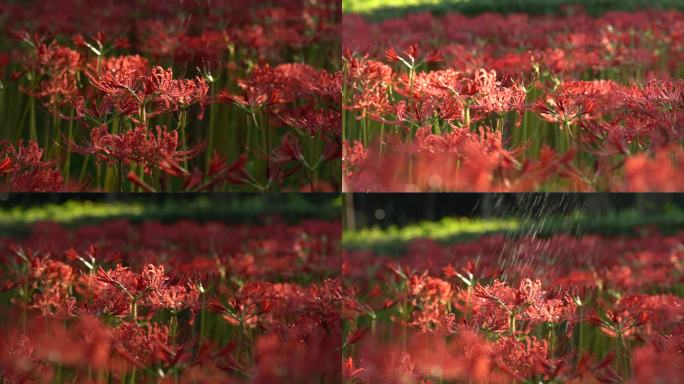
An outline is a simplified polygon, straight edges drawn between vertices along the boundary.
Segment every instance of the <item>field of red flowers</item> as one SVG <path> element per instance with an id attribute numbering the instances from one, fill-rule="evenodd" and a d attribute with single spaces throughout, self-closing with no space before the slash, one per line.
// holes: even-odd
<path id="1" fill-rule="evenodd" d="M 235 224 L 183 221 L 170 224 L 148 221 L 136 224 L 123 220 L 110 220 L 73 229 L 49 223 L 35 224 L 27 237 L 0 239 L 0 383 L 141 383 L 162 382 L 185 383 L 277 383 L 281 382 L 318 383 L 340 382 L 341 374 L 341 288 L 339 276 L 340 223 L 335 221 L 303 221 L 298 224 L 287 224 L 276 218 L 268 218 L 261 224 Z"/>
<path id="2" fill-rule="evenodd" d="M 415 13 L 399 19 L 371 22 L 356 14 L 343 15 L 343 191 L 529 191 L 538 190 L 597 191 L 676 191 L 684 189 L 679 169 L 684 163 L 684 79 L 684 12 L 647 9 L 634 12 L 609 12 L 595 18 L 574 7 L 559 15 L 487 14 L 471 17 L 452 12 L 438 17 L 428 13 Z"/>
<path id="3" fill-rule="evenodd" d="M 8 191 L 332 191 L 340 189 L 341 128 L 340 123 L 340 3 L 332 0 L 237 0 L 143 1 L 43 0 L 39 1 L 3 1 L 0 5 L 0 24 L 5 32 L 0 39 L 0 190 Z"/>
<path id="4" fill-rule="evenodd" d="M 368 251 L 344 251 L 343 258 L 344 377 L 347 383 L 442 383 L 446 382 L 493 383 L 626 383 L 681 383 L 684 379 L 684 265 L 684 232 L 664 236 L 652 230 L 643 230 L 640 236 L 603 237 L 599 235 L 572 236 L 560 235 L 543 238 L 528 235 L 517 237 L 494 235 L 463 243 L 442 245 L 428 239 L 412 241 L 403 255 L 382 256 Z"/>

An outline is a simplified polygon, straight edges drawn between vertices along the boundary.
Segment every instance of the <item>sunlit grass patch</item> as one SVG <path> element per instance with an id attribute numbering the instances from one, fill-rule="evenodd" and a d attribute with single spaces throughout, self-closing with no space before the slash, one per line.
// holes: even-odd
<path id="1" fill-rule="evenodd" d="M 684 228 L 684 211 L 675 207 L 670 207 L 666 211 L 655 214 L 646 214 L 636 209 L 618 210 L 599 215 L 593 215 L 586 212 L 577 211 L 567 215 L 560 215 L 493 218 L 489 219 L 458 217 L 447 217 L 437 221 L 425 221 L 400 227 L 394 225 L 387 228 L 373 227 L 360 229 L 355 231 L 344 231 L 342 245 L 348 249 L 366 249 L 385 254 L 402 253 L 408 244 L 417 239 L 431 239 L 443 244 L 455 243 L 473 240 L 486 235 L 502 234 L 513 237 L 530 235 L 544 237 L 560 234 L 579 236 L 587 234 L 618 235 L 637 235 L 654 232 L 671 233 Z"/>
<path id="2" fill-rule="evenodd" d="M 125 219 L 136 222 L 146 220 L 156 220 L 166 222 L 181 220 L 214 221 L 236 222 L 245 220 L 250 221 L 260 220 L 266 214 L 277 215 L 285 220 L 293 222 L 313 218 L 333 219 L 339 216 L 341 202 L 339 198 L 313 202 L 300 195 L 289 195 L 288 197 L 269 201 L 261 196 L 256 195 L 250 198 L 218 200 L 206 197 L 184 200 L 161 200 L 152 202 L 145 200 L 117 201 L 113 202 L 101 201 L 79 201 L 73 200 L 61 203 L 24 206 L 20 205 L 0 210 L 0 236 L 21 234 L 26 232 L 32 224 L 40 222 L 52 222 L 70 226 L 76 226 L 95 223 L 103 220 L 118 219 Z"/>

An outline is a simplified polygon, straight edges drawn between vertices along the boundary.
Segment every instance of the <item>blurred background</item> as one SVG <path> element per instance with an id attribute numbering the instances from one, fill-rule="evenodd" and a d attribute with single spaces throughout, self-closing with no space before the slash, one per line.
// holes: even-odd
<path id="1" fill-rule="evenodd" d="M 455 11 L 472 15 L 487 12 L 509 13 L 514 12 L 537 13 L 555 13 L 568 11 L 568 6 L 582 6 L 588 13 L 596 14 L 611 10 L 632 10 L 653 7 L 671 9 L 684 9 L 684 0 L 679 0 L 342 0 L 343 12 L 366 13 L 369 17 L 380 18 L 388 18 L 400 16 L 408 12 L 415 12 L 428 11 L 436 13 L 448 11 Z"/>
<path id="2" fill-rule="evenodd" d="M 608 235 L 651 233 L 655 231 L 669 233 L 684 229 L 684 194 L 608 194 L 594 193 L 588 194 L 566 193 L 454 193 L 439 193 L 435 194 L 347 194 L 343 196 L 344 226 L 343 244 L 347 249 L 368 248 L 381 252 L 396 252 L 409 242 L 421 238 L 429 238 L 444 242 L 466 241 L 483 235 L 501 233 L 514 236 L 519 235 L 549 236 L 554 234 L 563 233 L 580 236 L 589 233 Z"/>
<path id="3" fill-rule="evenodd" d="M 29 231 L 30 226 L 38 222 L 53 222 L 68 226 L 87 225 L 110 219 L 124 219 L 134 222 L 153 220 L 164 222 L 173 222 L 181 220 L 208 221 L 219 221 L 231 223 L 268 220 L 275 216 L 287 222 L 296 222 L 307 219 L 339 220 L 341 211 L 341 198 L 335 194 L 289 194 L 285 193 L 271 194 L 229 193 L 225 194 L 126 194 L 0 194 L 0 237 L 20 235 Z"/>

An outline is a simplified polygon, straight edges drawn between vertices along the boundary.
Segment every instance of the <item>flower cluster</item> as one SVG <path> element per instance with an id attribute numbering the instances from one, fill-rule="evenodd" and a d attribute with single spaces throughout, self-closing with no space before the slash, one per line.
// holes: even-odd
<path id="1" fill-rule="evenodd" d="M 335 276 L 336 254 L 340 238 L 339 222 L 314 221 L 287 225 L 272 217 L 266 225 L 181 222 L 167 225 L 151 221 L 135 224 L 122 220 L 72 228 L 47 223 L 36 224 L 25 238 L 0 238 L 0 258 L 3 264 L 0 288 L 9 300 L 3 302 L 0 310 L 9 322 L 3 326 L 0 344 L 0 379 L 10 382 L 42 382 L 46 376 L 58 382 L 96 380 L 106 376 L 133 383 L 169 380 L 199 382 L 252 382 L 269 383 L 292 379 L 302 383 L 333 382 L 342 375 L 339 348 L 341 344 L 340 311 L 342 293 L 339 278 Z"/>
<path id="2" fill-rule="evenodd" d="M 286 0 L 258 3 L 241 0 L 199 0 L 172 4 L 162 1 L 99 4 L 89 0 L 69 0 L 57 2 L 32 1 L 0 7 L 0 18 L 7 32 L 2 38 L 4 52 L 0 52 L 0 91 L 4 96 L 1 103 L 0 137 L 14 144 L 31 140 L 39 144 L 46 156 L 63 175 L 62 189 L 94 191 L 256 191 L 285 190 L 333 191 L 340 189 L 341 126 L 340 99 L 342 84 L 339 68 L 339 4 L 333 1 Z M 54 179 L 41 184 L 8 184 L 4 189 L 27 191 L 54 189 Z"/>
<path id="3" fill-rule="evenodd" d="M 3 180 L 0 190 L 7 191 L 26 191 L 49 192 L 58 192 L 64 190 L 64 181 L 63 177 L 58 169 L 56 169 L 53 162 L 43 160 L 43 152 L 35 141 L 31 141 L 26 145 L 21 139 L 16 147 L 6 140 L 0 140 L 0 180 Z"/>
<path id="4" fill-rule="evenodd" d="M 684 318 L 684 299 L 679 288 L 684 257 L 684 232 L 671 235 L 647 234 L 640 236 L 603 237 L 596 235 L 573 237 L 561 234 L 543 238 L 523 235 L 515 238 L 498 235 L 483 236 L 475 240 L 445 245 L 426 239 L 413 240 L 400 255 L 384 255 L 361 249 L 343 251 L 342 276 L 345 296 L 342 313 L 345 324 L 344 373 L 346 379 L 357 384 L 383 381 L 420 383 L 437 382 L 639 382 L 657 379 L 671 384 L 681 379 L 681 372 L 675 368 L 682 360 L 682 322 Z M 653 370 L 658 358 L 668 360 L 663 369 Z"/>
<path id="5" fill-rule="evenodd" d="M 470 18 L 453 12 L 439 17 L 428 14 L 409 14 L 403 18 L 372 23 L 353 13 L 344 18 L 343 108 L 344 112 L 343 174 L 346 191 L 526 191 L 542 189 L 580 191 L 677 190 L 669 169 L 677 166 L 662 153 L 681 151 L 684 115 L 684 82 L 680 79 L 684 40 L 679 32 L 684 28 L 684 13 L 672 11 L 611 12 L 595 18 L 580 11 L 567 15 L 544 16 L 484 14 Z M 656 169 L 652 182 L 643 176 Z"/>

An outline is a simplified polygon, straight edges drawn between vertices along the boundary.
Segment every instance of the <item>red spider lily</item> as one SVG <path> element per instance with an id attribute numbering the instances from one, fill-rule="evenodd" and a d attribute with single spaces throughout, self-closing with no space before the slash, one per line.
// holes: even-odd
<path id="1" fill-rule="evenodd" d="M 594 111 L 596 107 L 593 100 L 588 98 L 584 98 L 577 100 L 574 98 L 569 98 L 559 95 L 556 97 L 550 97 L 543 100 L 538 100 L 535 104 L 533 110 L 541 115 L 545 119 L 550 122 L 559 123 L 563 127 L 567 127 L 576 124 L 581 118 L 589 118 Z"/>
<path id="2" fill-rule="evenodd" d="M 115 342 L 114 347 L 118 353 L 128 360 L 137 365 L 142 367 L 159 362 L 171 362 L 175 357 L 177 353 L 170 345 L 169 330 L 168 326 L 162 326 L 152 323 L 146 327 L 142 327 L 134 323 L 126 322 L 113 330 Z"/>
<path id="3" fill-rule="evenodd" d="M 148 175 L 155 166 L 165 171 L 171 169 L 166 165 L 170 162 L 184 161 L 198 155 L 205 147 L 201 143 L 194 148 L 184 151 L 178 151 L 178 131 L 169 132 L 166 127 L 156 126 L 156 137 L 144 127 L 137 127 L 121 135 L 109 133 L 107 126 L 100 126 L 92 129 L 90 146 L 80 146 L 74 143 L 70 143 L 70 150 L 80 153 L 96 155 L 99 160 L 112 163 L 121 162 L 125 164 L 134 163 L 142 165 Z"/>
<path id="4" fill-rule="evenodd" d="M 201 106 L 200 119 L 203 114 L 203 108 L 208 102 L 208 86 L 205 80 L 201 78 L 174 80 L 172 69 L 166 70 L 159 66 L 155 67 L 148 73 L 140 76 L 140 62 L 121 63 L 128 66 L 117 68 L 116 64 L 110 65 L 107 71 L 101 74 L 85 73 L 93 86 L 102 92 L 111 100 L 120 112 L 125 115 L 130 115 L 134 113 L 139 113 L 138 118 L 144 120 L 148 117 L 167 112 L 183 109 L 192 104 L 197 104 Z M 133 110 L 128 106 L 132 103 L 137 103 L 138 109 Z M 149 113 L 144 110 L 148 104 L 153 108 Z"/>
<path id="5" fill-rule="evenodd" d="M 62 370 L 70 375 L 107 374 L 117 377 L 128 377 L 133 372 L 143 377 L 163 380 L 171 375 L 183 379 L 198 378 L 209 383 L 207 376 L 236 380 L 247 377 L 263 383 L 294 376 L 301 382 L 331 381 L 342 376 L 339 348 L 342 344 L 341 316 L 342 290 L 339 280 L 329 279 L 337 264 L 329 258 L 337 246 L 334 239 L 339 239 L 339 223 L 303 222 L 298 226 L 271 219 L 264 225 L 182 222 L 172 225 L 151 222 L 136 224 L 115 220 L 74 229 L 50 225 L 37 225 L 32 235 L 51 240 L 39 244 L 36 240 L 0 238 L 0 245 L 14 252 L 3 256 L 2 276 L 13 284 L 3 284 L 3 293 L 12 296 L 12 305 L 18 309 L 7 312 L 15 324 L 5 330 L 6 342 L 0 342 L 0 355 L 4 379 L 33 379 L 40 374 L 50 376 Z M 226 345 L 208 341 L 216 338 L 212 330 L 216 326 L 236 334 Z M 213 325 L 211 309 L 218 310 L 230 323 Z M 49 255 L 21 247 L 24 241 L 30 241 L 37 249 L 46 246 L 52 250 Z M 311 277 L 305 286 L 293 281 L 304 273 Z M 240 241 L 223 236 L 226 230 L 240 237 Z M 20 313 L 39 316 L 34 323 Z"/>
<path id="6" fill-rule="evenodd" d="M 280 147 L 273 150 L 273 153 L 270 158 L 270 161 L 277 163 L 286 163 L 290 161 L 300 162 L 305 161 L 299 141 L 299 139 L 294 135 L 286 134 L 282 139 Z"/>
<path id="7" fill-rule="evenodd" d="M 548 364 L 548 342 L 545 340 L 539 340 L 533 337 L 526 338 L 521 340 L 511 336 L 505 336 L 497 340 L 493 347 L 494 351 L 494 358 L 495 362 L 514 378 L 520 380 L 527 378 L 537 376 L 540 365 Z M 547 379 L 552 379 L 552 376 Z"/>
<path id="8" fill-rule="evenodd" d="M 218 176 L 223 177 L 230 182 L 238 184 L 247 182 L 252 178 L 247 172 L 244 167 L 248 159 L 244 155 L 239 157 L 233 164 L 229 164 L 222 159 L 217 153 L 212 161 L 209 172 L 209 176 Z"/>
<path id="9" fill-rule="evenodd" d="M 302 110 L 304 111 L 288 111 L 279 117 L 289 126 L 302 131 L 312 137 L 319 135 L 325 135 L 329 134 L 336 135 L 340 135 L 341 128 L 339 125 L 340 117 L 339 113 L 332 111 Z"/>
<path id="10" fill-rule="evenodd" d="M 523 15 L 482 15 L 471 18 L 448 12 L 440 17 L 424 14 L 373 23 L 349 14 L 344 21 L 350 30 L 343 38 L 345 135 L 350 144 L 359 139 L 369 150 L 372 160 L 343 170 L 345 190 L 414 191 L 437 190 L 511 191 L 544 189 L 584 191 L 599 190 L 624 190 L 628 171 L 624 164 L 636 156 L 652 155 L 660 148 L 681 143 L 681 133 L 675 128 L 681 125 L 682 113 L 681 82 L 674 67 L 664 68 L 662 63 L 671 60 L 671 53 L 657 49 L 659 39 L 676 42 L 674 51 L 679 51 L 681 43 L 678 34 L 652 21 L 653 13 L 643 12 L 613 14 L 592 18 L 583 13 L 542 17 Z M 406 156 L 395 156 L 398 143 L 410 148 L 421 127 L 430 127 L 434 135 L 444 137 L 452 133 L 455 127 L 467 129 L 476 134 L 483 128 L 503 133 L 502 148 L 514 154 L 508 161 L 516 166 L 518 172 L 491 170 L 489 162 L 483 160 L 453 168 L 448 158 L 430 159 L 428 155 L 407 150 Z M 404 174 L 419 174 L 412 180 L 388 182 L 392 177 L 386 169 L 373 166 L 377 163 L 390 164 Z M 469 182 L 470 188 L 454 185 L 442 180 L 465 179 L 462 168 L 475 168 L 468 173 L 484 175 Z M 443 60 L 424 67 L 419 51 L 440 50 Z M 630 37 L 630 28 L 641 28 L 660 37 Z M 660 14 L 674 25 L 681 25 L 681 12 Z M 493 173 L 500 182 L 485 182 L 488 173 Z M 622 74 L 605 81 L 604 71 Z M 558 161 L 549 161 L 548 153 L 557 153 Z M 417 182 L 417 178 L 432 179 L 433 183 Z M 384 64 L 383 60 L 389 64 L 402 63 L 398 68 Z M 608 53 L 603 56 L 595 53 L 602 50 Z M 540 159 L 541 163 L 524 169 Z M 407 47 L 402 53 L 397 47 Z"/>
<path id="11" fill-rule="evenodd" d="M 43 42 L 45 38 L 40 36 L 28 37 L 28 32 L 20 32 L 22 39 L 32 48 L 29 53 L 20 58 L 19 62 L 24 68 L 24 73 L 30 77 L 29 84 L 22 87 L 24 92 L 43 101 L 46 106 L 60 106 L 67 105 L 78 96 L 78 73 L 83 66 L 84 59 L 79 52 L 53 42 L 49 44 Z"/>
<path id="12" fill-rule="evenodd" d="M 87 64 L 90 71 L 85 73 L 110 74 L 116 74 L 129 71 L 135 76 L 141 77 L 150 72 L 150 67 L 147 59 L 139 55 L 123 55 L 119 56 L 110 57 L 100 60 L 93 60 Z M 98 71 L 98 64 L 100 69 Z"/>
<path id="13" fill-rule="evenodd" d="M 348 322 L 363 323 L 369 320 L 374 328 L 345 352 L 345 357 L 352 357 L 353 369 L 363 369 L 354 376 L 355 381 L 408 380 L 412 382 L 447 380 L 470 380 L 478 382 L 541 381 L 623 382 L 644 379 L 645 375 L 678 378 L 674 363 L 662 372 L 653 373 L 649 364 L 671 352 L 675 361 L 684 339 L 678 325 L 682 321 L 681 299 L 675 295 L 650 293 L 679 284 L 678 264 L 682 233 L 671 236 L 652 234 L 641 237 L 622 236 L 617 238 L 592 235 L 577 237 L 557 234 L 546 240 L 524 235 L 520 239 L 496 235 L 448 245 L 422 239 L 411 241 L 402 255 L 382 256 L 366 250 L 345 251 L 343 264 L 351 298 Z M 411 314 L 431 314 L 434 307 L 444 312 L 425 327 L 408 327 L 404 316 L 378 316 L 362 310 L 364 305 L 372 305 L 380 311 L 403 312 L 407 306 Z M 589 356 L 596 351 L 592 343 L 606 338 L 600 334 L 610 335 L 597 363 Z M 628 368 L 637 351 L 642 352 L 638 377 Z M 440 306 L 442 294 L 450 291 L 452 305 Z M 466 331 L 478 337 L 472 345 L 462 339 Z M 350 327 L 347 337 L 356 337 L 358 328 Z M 478 372 L 467 361 L 480 362 Z M 391 275 L 377 274 L 377 270 L 390 270 Z M 503 272 L 509 284 L 498 281 Z M 453 284 L 463 284 L 467 287 L 458 290 Z"/>
<path id="14" fill-rule="evenodd" d="M 408 291 L 407 300 L 410 306 L 417 309 L 411 313 L 410 325 L 418 328 L 424 331 L 430 331 L 435 329 L 447 315 L 453 292 L 450 284 L 445 281 L 427 276 L 427 274 L 410 276 L 408 283 Z"/>
<path id="15" fill-rule="evenodd" d="M 526 321 L 530 324 L 541 322 L 549 322 L 570 321 L 574 318 L 575 304 L 570 298 L 556 299 L 546 298 L 546 292 L 541 290 L 541 285 L 539 281 L 533 282 L 528 279 L 524 279 L 516 290 L 496 280 L 492 286 L 475 286 L 474 297 L 484 301 L 485 308 L 489 308 L 488 314 L 480 319 L 477 315 L 472 319 L 476 322 L 480 322 L 496 331 L 507 331 L 514 334 L 517 330 L 516 320 Z M 473 308 L 479 308 L 480 304 L 476 301 L 472 303 Z"/>
<path id="16" fill-rule="evenodd" d="M 60 191 L 64 189 L 64 181 L 60 172 L 55 169 L 52 162 L 42 160 L 43 156 L 43 152 L 35 141 L 30 141 L 26 146 L 21 139 L 16 147 L 6 140 L 0 140 L 0 158 L 2 158 L 0 175 L 5 174 L 6 182 L 4 189 L 11 191 L 37 192 Z"/>

